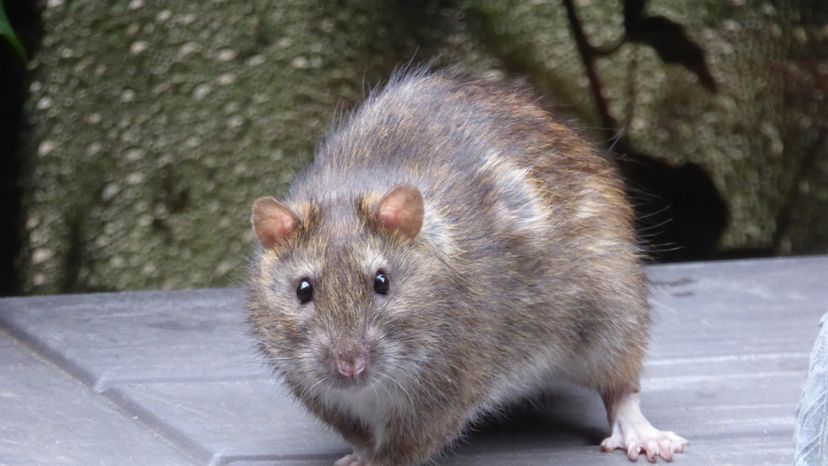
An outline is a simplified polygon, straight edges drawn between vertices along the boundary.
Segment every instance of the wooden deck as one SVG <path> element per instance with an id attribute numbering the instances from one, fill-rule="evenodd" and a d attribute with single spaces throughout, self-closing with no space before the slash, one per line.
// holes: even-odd
<path id="1" fill-rule="evenodd" d="M 202 464 L 262 465 L 329 465 L 349 448 L 290 399 L 259 360 L 245 325 L 244 292 L 234 289 L 146 292 L 0 299 L 0 464 L 157 465 Z M 675 431 L 691 441 L 690 449 L 673 463 L 693 465 L 772 465 L 792 463 L 794 414 L 808 366 L 808 359 L 821 316 L 828 310 L 828 257 L 813 257 L 653 266 L 649 267 L 656 323 L 643 381 L 643 409 L 655 426 Z M 555 387 L 540 410 L 518 409 L 507 419 L 476 427 L 465 440 L 438 463 L 452 465 L 629 465 L 623 453 L 600 454 L 597 445 L 608 429 L 598 395 L 573 387 Z"/>

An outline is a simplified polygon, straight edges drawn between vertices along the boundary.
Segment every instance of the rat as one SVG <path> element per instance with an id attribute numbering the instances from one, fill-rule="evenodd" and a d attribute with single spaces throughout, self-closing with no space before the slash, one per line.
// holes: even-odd
<path id="1" fill-rule="evenodd" d="M 613 161 L 578 132 L 543 108 L 527 86 L 477 80 L 446 71 L 400 71 L 332 130 L 318 149 L 313 163 L 297 176 L 283 200 L 267 196 L 254 201 L 251 221 L 256 240 L 250 265 L 249 320 L 263 354 L 298 400 L 351 444 L 354 452 L 336 461 L 335 466 L 415 465 L 432 460 L 461 437 L 472 422 L 509 404 L 541 393 L 551 380 L 563 377 L 598 391 L 606 407 L 611 435 L 600 444 L 602 451 L 624 450 L 630 459 L 668 460 L 688 444 L 673 432 L 656 430 L 639 408 L 639 379 L 651 321 L 640 246 L 633 225 L 633 212 Z"/>

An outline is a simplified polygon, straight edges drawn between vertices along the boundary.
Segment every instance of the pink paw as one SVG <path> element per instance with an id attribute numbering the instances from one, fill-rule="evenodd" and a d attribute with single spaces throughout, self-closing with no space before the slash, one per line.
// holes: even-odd
<path id="1" fill-rule="evenodd" d="M 639 429 L 630 429 L 622 433 L 620 429 L 613 429 L 613 434 L 601 443 L 601 449 L 605 452 L 611 452 L 617 449 L 625 450 L 629 459 L 633 462 L 637 460 L 640 453 L 644 453 L 648 461 L 655 463 L 659 457 L 667 461 L 672 461 L 674 453 L 681 453 L 688 444 L 687 440 L 669 431 L 660 431 L 649 426 L 649 428 Z"/>
<path id="2" fill-rule="evenodd" d="M 371 466 L 370 461 L 363 459 L 360 455 L 356 453 L 352 453 L 341 458 L 334 463 L 334 466 Z"/>

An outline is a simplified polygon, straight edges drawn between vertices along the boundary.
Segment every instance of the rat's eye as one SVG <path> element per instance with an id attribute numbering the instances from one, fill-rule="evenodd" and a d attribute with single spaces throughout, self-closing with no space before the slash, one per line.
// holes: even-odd
<path id="1" fill-rule="evenodd" d="M 300 281 L 296 289 L 296 293 L 299 300 L 302 304 L 309 302 L 313 299 L 313 287 L 309 279 L 303 277 Z"/>
<path id="2" fill-rule="evenodd" d="M 376 293 L 384 295 L 388 293 L 390 282 L 386 275 L 384 271 L 378 270 L 374 278 L 374 289 Z"/>

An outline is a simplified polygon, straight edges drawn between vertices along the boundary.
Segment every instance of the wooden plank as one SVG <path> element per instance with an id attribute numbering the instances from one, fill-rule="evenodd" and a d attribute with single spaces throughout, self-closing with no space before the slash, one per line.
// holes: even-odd
<path id="1" fill-rule="evenodd" d="M 52 364 L 50 372 L 31 368 L 20 370 L 0 364 L 0 381 L 12 378 L 28 390 L 29 418 L 16 411 L 0 411 L 6 430 L 33 429 L 32 416 L 43 410 L 70 410 L 82 403 L 110 403 L 119 408 L 108 412 L 112 423 L 129 423 L 163 445 L 174 445 L 169 458 L 185 453 L 205 464 L 329 464 L 348 447 L 289 398 L 259 359 L 245 323 L 244 296 L 242 290 L 200 290 L 173 292 L 148 292 L 0 299 L 0 327 L 10 335 L 0 336 L 0 351 L 25 348 Z M 734 465 L 791 464 L 794 413 L 807 372 L 808 358 L 821 315 L 828 311 L 828 257 L 817 257 L 649 266 L 655 318 L 650 352 L 643 377 L 643 409 L 653 423 L 691 439 L 690 449 L 676 459 L 676 464 L 730 464 Z M 630 464 L 622 454 L 602 455 L 596 446 L 607 430 L 604 411 L 596 394 L 565 384 L 552 388 L 539 408 L 518 407 L 507 417 L 475 426 L 465 440 L 441 459 L 441 464 L 463 465 L 502 464 Z M 0 443 L 0 462 L 43 460 L 41 453 Z M 60 391 L 47 381 L 71 376 L 83 384 L 78 392 Z M 67 448 L 82 441 L 73 428 L 54 433 Z M 41 403 L 50 397 L 64 403 Z M 113 429 L 112 446 L 118 442 Z"/>

